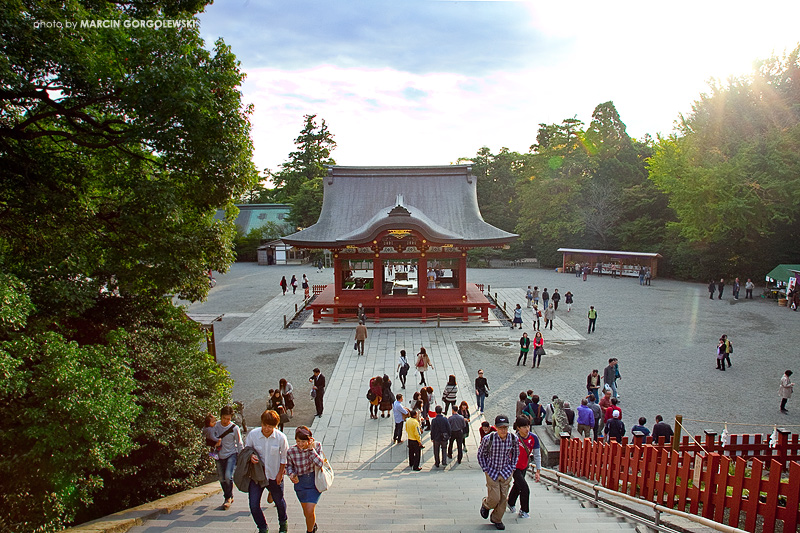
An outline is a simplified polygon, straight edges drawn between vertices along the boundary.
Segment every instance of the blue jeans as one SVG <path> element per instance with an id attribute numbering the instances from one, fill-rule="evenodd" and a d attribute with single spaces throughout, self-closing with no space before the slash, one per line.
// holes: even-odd
<path id="1" fill-rule="evenodd" d="M 617 391 L 617 387 L 615 381 L 612 382 L 608 384 L 611 388 L 612 392 L 612 396 L 613 398 L 617 398 L 618 396 Z"/>
<path id="2" fill-rule="evenodd" d="M 485 393 L 481 392 L 482 393 L 477 394 L 477 404 L 480 411 L 482 414 L 484 411 L 484 407 Z"/>
<path id="3" fill-rule="evenodd" d="M 587 388 L 588 395 L 589 394 L 594 395 L 595 399 L 595 402 L 599 402 L 599 395 L 600 389 L 599 387 L 597 388 Z"/>
<path id="4" fill-rule="evenodd" d="M 249 501 L 249 505 L 252 517 L 259 530 L 263 530 L 267 529 L 267 522 L 261 507 L 261 498 L 265 488 L 269 491 L 272 496 L 277 508 L 278 518 L 279 522 L 283 522 L 287 521 L 286 503 L 284 498 L 283 483 L 278 485 L 275 480 L 269 480 L 266 488 L 251 480 L 248 491 Z"/>
<path id="5" fill-rule="evenodd" d="M 219 459 L 215 461 L 219 481 L 223 491 L 223 495 L 226 500 L 233 497 L 233 476 L 235 469 L 237 456 L 235 453 L 224 459 Z"/>

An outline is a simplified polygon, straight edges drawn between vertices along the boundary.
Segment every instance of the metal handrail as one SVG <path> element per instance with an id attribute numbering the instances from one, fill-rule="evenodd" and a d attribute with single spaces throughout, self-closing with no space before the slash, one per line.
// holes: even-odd
<path id="1" fill-rule="evenodd" d="M 656 503 L 634 497 L 627 494 L 609 489 L 599 484 L 586 481 L 549 468 L 542 468 L 541 472 L 556 476 L 555 486 L 562 488 L 561 482 L 562 478 L 571 482 L 591 489 L 594 493 L 594 504 L 604 504 L 603 507 L 619 510 L 617 506 L 605 500 L 600 500 L 599 493 L 603 493 L 635 503 L 652 509 L 654 513 L 653 521 L 648 523 L 661 530 L 670 530 L 661 525 L 661 513 L 667 514 L 686 519 L 717 531 L 728 533 L 750 533 L 744 530 L 716 522 L 706 518 L 670 508 Z M 628 513 L 623 514 L 635 520 L 642 518 Z M 590 494 L 578 493 L 583 495 L 590 498 Z M 553 483 L 552 480 L 547 479 L 548 482 Z M 562 487 L 568 489 L 570 487 Z"/>

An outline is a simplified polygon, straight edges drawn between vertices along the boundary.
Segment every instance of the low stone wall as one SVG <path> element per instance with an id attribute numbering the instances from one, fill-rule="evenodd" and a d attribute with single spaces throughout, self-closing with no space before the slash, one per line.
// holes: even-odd
<path id="1" fill-rule="evenodd" d="M 69 528 L 62 531 L 70 533 L 121 533 L 141 524 L 146 520 L 154 518 L 161 514 L 169 513 L 195 503 L 217 493 L 222 490 L 218 482 L 214 482 L 191 489 L 148 503 Z"/>

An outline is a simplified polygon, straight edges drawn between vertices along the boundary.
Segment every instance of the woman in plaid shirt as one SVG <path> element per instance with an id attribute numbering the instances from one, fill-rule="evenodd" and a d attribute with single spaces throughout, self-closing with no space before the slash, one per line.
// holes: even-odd
<path id="1" fill-rule="evenodd" d="M 296 444 L 288 449 L 287 457 L 286 473 L 294 485 L 294 489 L 303 510 L 306 522 L 306 529 L 310 533 L 317 531 L 315 508 L 321 494 L 315 487 L 315 466 L 321 467 L 325 459 L 320 444 L 314 440 L 310 429 L 305 426 L 301 426 L 296 429 L 295 436 Z"/>

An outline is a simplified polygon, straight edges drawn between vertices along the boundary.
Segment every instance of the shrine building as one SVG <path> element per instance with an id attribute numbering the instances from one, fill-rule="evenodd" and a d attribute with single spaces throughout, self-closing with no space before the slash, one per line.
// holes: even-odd
<path id="1" fill-rule="evenodd" d="M 493 306 L 478 286 L 466 282 L 467 250 L 477 247 L 502 248 L 518 237 L 484 222 L 478 207 L 475 178 L 467 165 L 418 167 L 361 167 L 331 166 L 325 179 L 322 209 L 317 224 L 281 239 L 284 243 L 299 248 L 331 250 L 335 282 L 325 287 L 308 307 L 312 309 L 314 322 L 331 317 L 333 322 L 356 316 L 359 302 L 365 308 L 369 319 L 376 322 L 386 318 L 410 318 L 424 320 L 438 317 L 468 320 L 474 316 L 488 322 L 488 310 Z"/>

